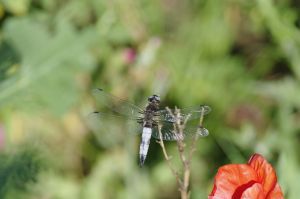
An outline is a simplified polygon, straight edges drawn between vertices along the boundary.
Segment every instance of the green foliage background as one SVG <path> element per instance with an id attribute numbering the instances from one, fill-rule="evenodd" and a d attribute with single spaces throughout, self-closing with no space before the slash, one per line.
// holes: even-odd
<path id="1" fill-rule="evenodd" d="M 154 93 L 160 94 L 164 105 L 182 107 L 208 103 L 213 109 L 204 122 L 210 133 L 209 137 L 199 140 L 192 164 L 191 198 L 207 198 L 213 184 L 213 178 L 219 166 L 230 163 L 244 163 L 255 152 L 263 154 L 276 169 L 280 184 L 287 199 L 297 199 L 300 194 L 299 184 L 300 172 L 299 166 L 300 122 L 300 3 L 296 0 L 256 0 L 252 1 L 234 0 L 195 0 L 187 1 L 171 0 L 153 1 L 115 0 L 110 1 L 92 0 L 1 0 L 0 5 L 0 94 L 0 198 L 47 198 L 51 199 L 102 198 L 179 198 L 175 181 L 164 161 L 158 144 L 152 141 L 145 167 L 139 168 L 137 162 L 139 136 L 129 136 L 115 123 L 109 123 L 108 133 L 93 131 L 89 124 L 88 114 L 95 110 L 96 104 L 91 93 L 92 88 L 101 87 L 122 98 L 127 98 L 141 105 L 145 104 L 146 97 Z M 173 163 L 179 166 L 175 144 L 167 143 L 168 151 L 174 156 Z M 115 133 L 108 135 L 109 129 Z"/>

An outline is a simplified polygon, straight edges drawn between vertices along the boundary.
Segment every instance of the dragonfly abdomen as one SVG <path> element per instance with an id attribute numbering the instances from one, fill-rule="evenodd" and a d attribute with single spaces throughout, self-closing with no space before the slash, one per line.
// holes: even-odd
<path id="1" fill-rule="evenodd" d="M 140 164 L 142 167 L 144 163 L 147 155 L 148 150 L 150 143 L 151 136 L 152 132 L 152 129 L 147 127 L 144 127 L 143 130 L 142 137 L 142 141 L 140 145 Z"/>

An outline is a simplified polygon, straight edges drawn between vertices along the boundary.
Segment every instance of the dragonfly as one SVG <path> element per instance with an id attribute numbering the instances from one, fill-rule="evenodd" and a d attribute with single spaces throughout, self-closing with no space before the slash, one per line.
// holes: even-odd
<path id="1" fill-rule="evenodd" d="M 98 102 L 110 110 L 110 112 L 104 112 L 96 111 L 91 114 L 102 120 L 101 119 L 108 117 L 114 117 L 125 120 L 132 120 L 142 129 L 138 132 L 141 133 L 141 141 L 139 149 L 139 162 L 140 166 L 144 166 L 148 151 L 151 137 L 157 140 L 173 141 L 182 140 L 196 132 L 198 136 L 203 137 L 208 136 L 209 133 L 207 129 L 203 128 L 202 126 L 198 126 L 198 131 L 194 129 L 185 128 L 183 133 L 180 134 L 174 130 L 174 124 L 176 120 L 172 109 L 169 110 L 160 108 L 160 102 L 161 100 L 159 95 L 154 94 L 148 97 L 148 101 L 146 106 L 142 108 L 126 100 L 117 97 L 99 88 L 93 90 L 93 94 Z M 199 105 L 197 106 L 188 108 L 180 109 L 180 118 L 181 122 L 198 119 L 209 113 L 212 109 L 206 105 Z"/>

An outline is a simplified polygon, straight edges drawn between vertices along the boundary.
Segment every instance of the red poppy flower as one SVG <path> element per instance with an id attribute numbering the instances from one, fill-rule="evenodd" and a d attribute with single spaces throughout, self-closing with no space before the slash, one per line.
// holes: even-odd
<path id="1" fill-rule="evenodd" d="M 283 194 L 279 185 L 277 182 L 277 179 L 275 171 L 271 165 L 259 154 L 254 154 L 250 159 L 247 164 L 231 164 L 223 166 L 219 169 L 217 174 L 215 177 L 214 186 L 212 191 L 208 198 L 211 199 L 284 199 Z"/>

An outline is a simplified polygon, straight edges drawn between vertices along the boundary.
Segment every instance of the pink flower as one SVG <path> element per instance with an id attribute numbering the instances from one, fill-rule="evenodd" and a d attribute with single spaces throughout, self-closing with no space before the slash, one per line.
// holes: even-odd
<path id="1" fill-rule="evenodd" d="M 247 164 L 231 164 L 223 166 L 219 169 L 217 174 L 215 177 L 214 186 L 212 191 L 208 198 L 211 199 L 284 199 L 283 194 L 279 185 L 277 182 L 277 177 L 275 171 L 271 165 L 264 159 L 264 157 L 258 154 L 254 154 L 250 159 Z"/>
<path id="2" fill-rule="evenodd" d="M 132 48 L 127 48 L 123 50 L 123 59 L 125 64 L 131 64 L 135 61 L 137 54 L 137 52 Z"/>

